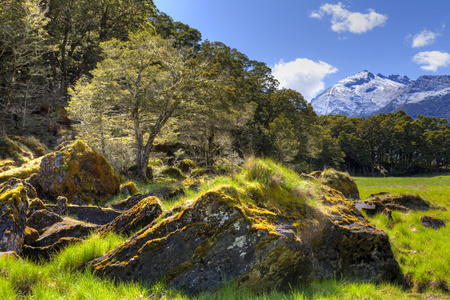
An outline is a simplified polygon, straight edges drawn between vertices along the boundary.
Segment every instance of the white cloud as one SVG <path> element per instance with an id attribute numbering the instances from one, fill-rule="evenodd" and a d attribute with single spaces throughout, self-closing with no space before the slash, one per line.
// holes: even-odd
<path id="1" fill-rule="evenodd" d="M 439 35 L 440 34 L 424 29 L 413 37 L 412 46 L 414 48 L 426 46 L 432 44 Z"/>
<path id="2" fill-rule="evenodd" d="M 421 68 L 423 70 L 436 72 L 439 67 L 446 67 L 450 65 L 450 54 L 445 52 L 435 51 L 424 51 L 426 52 L 421 52 L 415 55 L 413 59 L 413 62 L 422 65 Z"/>
<path id="3" fill-rule="evenodd" d="M 337 72 L 338 69 L 322 61 L 317 62 L 304 58 L 297 58 L 296 60 L 288 62 L 281 61 L 272 68 L 272 74 L 280 83 L 280 87 L 292 89 L 298 91 L 303 95 L 305 99 L 309 101 L 321 91 L 324 89 L 325 85 L 323 80 L 328 75 Z"/>
<path id="4" fill-rule="evenodd" d="M 375 27 L 384 25 L 388 18 L 388 16 L 377 13 L 373 10 L 369 8 L 368 13 L 364 14 L 357 12 L 352 12 L 346 9 L 344 5 L 340 1 L 337 5 L 327 4 L 322 5 L 318 11 L 315 11 L 310 14 L 310 18 L 322 19 L 326 15 L 331 15 L 331 29 L 334 31 L 339 33 L 348 32 L 360 34 L 371 30 Z"/>

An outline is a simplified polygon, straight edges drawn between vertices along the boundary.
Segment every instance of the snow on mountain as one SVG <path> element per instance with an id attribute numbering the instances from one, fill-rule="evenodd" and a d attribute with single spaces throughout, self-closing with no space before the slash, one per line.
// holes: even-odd
<path id="1" fill-rule="evenodd" d="M 319 114 L 343 114 L 349 116 L 367 116 L 373 114 L 404 94 L 413 82 L 406 76 L 393 75 L 386 77 L 380 74 L 375 75 L 370 72 L 365 70 L 352 76 L 344 78 L 311 101 L 315 111 Z"/>

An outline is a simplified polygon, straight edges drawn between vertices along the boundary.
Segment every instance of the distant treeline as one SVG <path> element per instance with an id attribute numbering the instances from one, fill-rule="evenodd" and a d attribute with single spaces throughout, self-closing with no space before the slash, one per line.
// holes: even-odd
<path id="1" fill-rule="evenodd" d="M 341 168 L 354 174 L 391 175 L 402 175 L 449 170 L 450 164 L 450 128 L 447 119 L 419 116 L 415 120 L 402 111 L 396 113 L 380 114 L 366 118 L 348 118 L 342 115 L 326 116 L 319 116 L 320 124 L 329 131 L 332 137 L 338 141 L 339 146 L 345 155 Z"/>

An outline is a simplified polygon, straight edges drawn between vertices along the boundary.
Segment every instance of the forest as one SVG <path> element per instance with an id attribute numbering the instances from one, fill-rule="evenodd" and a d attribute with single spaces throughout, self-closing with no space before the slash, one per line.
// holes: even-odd
<path id="1" fill-rule="evenodd" d="M 72 1 L 50 0 L 6 0 L 0 6 L 0 135 L 34 136 L 49 147 L 54 147 L 62 142 L 78 138 L 86 141 L 109 160 L 116 170 L 125 173 L 131 170 L 139 177 L 146 178 L 152 162 L 158 159 L 170 164 L 185 158 L 191 158 L 203 166 L 231 165 L 242 161 L 245 156 L 267 157 L 287 165 L 300 173 L 330 167 L 362 175 L 400 175 L 447 171 L 450 165 L 450 128 L 447 120 L 421 116 L 414 119 L 402 111 L 363 118 L 350 118 L 343 116 L 318 116 L 299 92 L 280 88 L 269 67 L 220 42 L 203 40 L 199 31 L 173 19 L 156 8 L 151 0 Z"/>

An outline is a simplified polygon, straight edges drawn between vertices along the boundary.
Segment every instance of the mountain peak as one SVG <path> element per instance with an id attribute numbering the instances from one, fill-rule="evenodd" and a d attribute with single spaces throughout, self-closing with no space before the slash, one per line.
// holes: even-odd
<path id="1" fill-rule="evenodd" d="M 366 69 L 354 75 L 344 78 L 321 94 L 312 99 L 311 103 L 315 111 L 319 114 L 341 114 L 349 116 L 369 116 L 381 112 L 391 112 L 412 104 L 416 105 L 420 102 L 424 100 L 450 98 L 450 75 L 428 75 L 419 77 L 417 80 L 412 80 L 406 76 L 394 75 L 385 76 L 379 73 L 375 75 Z"/>
<path id="2" fill-rule="evenodd" d="M 403 91 L 410 82 L 409 78 L 405 76 L 391 75 L 387 77 L 381 74 L 375 75 L 366 69 L 354 75 L 347 77 L 341 80 L 335 85 L 329 88 L 323 93 L 312 100 L 311 103 L 318 114 L 344 114 L 350 116 L 365 115 L 369 115 L 375 111 L 379 110 L 390 102 L 394 96 Z"/>

